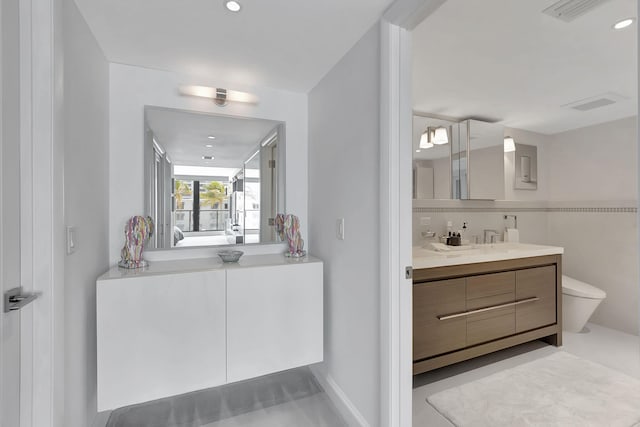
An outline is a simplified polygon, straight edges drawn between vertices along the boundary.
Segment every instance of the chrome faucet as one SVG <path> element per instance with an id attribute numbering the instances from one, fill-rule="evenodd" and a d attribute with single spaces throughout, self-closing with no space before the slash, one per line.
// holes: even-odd
<path id="1" fill-rule="evenodd" d="M 491 229 L 484 229 L 484 243 L 495 243 L 496 238 L 498 234 L 497 230 Z M 489 239 L 487 238 L 489 235 Z"/>

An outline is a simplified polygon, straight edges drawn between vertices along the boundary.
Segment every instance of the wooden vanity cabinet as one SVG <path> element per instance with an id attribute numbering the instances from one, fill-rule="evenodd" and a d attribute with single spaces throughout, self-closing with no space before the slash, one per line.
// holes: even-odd
<path id="1" fill-rule="evenodd" d="M 465 279 L 450 279 L 415 285 L 413 292 L 413 328 L 414 332 L 413 359 L 417 360 L 435 355 L 444 353 L 466 347 L 466 318 L 455 318 L 442 321 L 438 319 L 438 314 L 447 313 L 464 312 L 466 308 L 466 286 Z"/>
<path id="2" fill-rule="evenodd" d="M 561 345 L 561 255 L 551 255 L 531 258 L 415 270 L 413 293 L 413 348 L 414 374 L 420 373 L 536 339 L 544 338 L 556 345 Z"/>

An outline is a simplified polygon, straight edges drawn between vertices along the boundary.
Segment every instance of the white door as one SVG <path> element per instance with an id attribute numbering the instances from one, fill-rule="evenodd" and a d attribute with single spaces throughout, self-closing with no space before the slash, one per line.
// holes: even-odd
<path id="1" fill-rule="evenodd" d="M 1 401 L 0 412 L 0 425 L 9 427 L 20 426 L 20 311 L 4 313 L 4 293 L 20 285 L 20 192 L 19 84 L 19 53 L 18 0 L 2 0 L 0 7 L 0 74 L 1 78 L 0 97 L 0 137 L 1 141 L 0 160 L 0 290 L 2 294 L 2 308 L 0 312 L 1 339 L 0 366 Z"/>

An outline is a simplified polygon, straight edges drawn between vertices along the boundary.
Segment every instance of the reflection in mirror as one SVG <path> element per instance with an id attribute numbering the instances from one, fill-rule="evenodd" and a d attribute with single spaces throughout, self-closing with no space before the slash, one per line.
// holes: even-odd
<path id="1" fill-rule="evenodd" d="M 470 119 L 460 123 L 460 131 L 462 144 L 468 143 L 468 161 L 466 165 L 465 175 L 468 176 L 468 187 L 466 193 L 462 193 L 461 199 L 488 200 L 504 199 L 504 127 L 499 124 Z M 465 133 L 465 139 L 461 136 Z"/>
<path id="2" fill-rule="evenodd" d="M 418 199 L 451 199 L 451 177 L 452 171 L 451 164 L 452 146 L 457 144 L 457 124 L 452 122 L 418 115 L 413 115 L 413 122 L 413 198 Z M 443 144 L 433 144 L 431 136 L 435 139 L 435 129 L 446 129 L 448 142 Z M 434 131 L 429 135 L 430 129 Z"/>
<path id="3" fill-rule="evenodd" d="M 278 212 L 284 212 L 284 123 L 270 120 L 219 116 L 203 113 L 147 106 L 145 110 L 145 210 L 156 222 L 156 231 L 150 244 L 150 248 L 163 249 L 178 247 L 211 246 L 256 243 L 272 243 L 277 241 L 274 225 L 274 218 Z"/>
<path id="4" fill-rule="evenodd" d="M 532 190 L 537 190 L 537 147 L 535 146 L 515 143 L 515 151 L 508 154 L 511 154 L 510 159 L 513 158 L 515 170 L 514 189 Z"/>

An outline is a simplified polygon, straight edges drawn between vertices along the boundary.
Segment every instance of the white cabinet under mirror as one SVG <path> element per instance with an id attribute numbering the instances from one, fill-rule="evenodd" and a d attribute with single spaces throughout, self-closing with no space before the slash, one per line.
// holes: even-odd
<path id="1" fill-rule="evenodd" d="M 495 200 L 504 198 L 504 176 L 503 129 L 502 125 L 469 119 L 461 122 L 451 121 L 419 115 L 413 115 L 413 167 L 414 199 L 476 199 Z"/>
<path id="2" fill-rule="evenodd" d="M 285 212 L 284 189 L 285 123 L 271 120 L 225 116 L 159 107 L 146 106 L 144 124 L 145 214 L 151 216 L 157 226 L 148 248 L 153 249 L 166 249 L 178 247 L 213 246 L 277 242 L 274 224 L 276 214 Z"/>
<path id="3" fill-rule="evenodd" d="M 98 278 L 96 286 L 97 372 L 97 408 L 102 411 L 213 387 L 323 361 L 323 262 L 313 257 L 294 260 L 278 255 L 245 256 L 237 263 L 224 264 L 216 259 L 193 259 L 177 261 L 154 262 L 146 270 L 125 270 L 114 267 Z"/>

